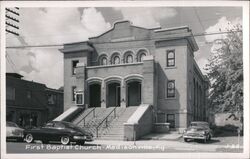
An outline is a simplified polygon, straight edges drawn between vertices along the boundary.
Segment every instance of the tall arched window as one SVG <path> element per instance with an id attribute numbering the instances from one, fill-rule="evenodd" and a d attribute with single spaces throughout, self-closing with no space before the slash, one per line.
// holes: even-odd
<path id="1" fill-rule="evenodd" d="M 105 57 L 104 56 L 101 60 L 101 65 L 107 65 L 107 58 Z"/>
<path id="2" fill-rule="evenodd" d="M 120 57 L 117 55 L 113 57 L 113 61 L 112 64 L 120 64 Z"/>
<path id="3" fill-rule="evenodd" d="M 107 65 L 108 63 L 107 57 L 104 55 L 100 57 L 99 60 L 99 65 Z"/>
<path id="4" fill-rule="evenodd" d="M 142 62 L 144 57 L 147 55 L 144 53 L 142 53 L 139 55 L 138 62 Z"/>
<path id="5" fill-rule="evenodd" d="M 137 56 L 137 62 L 143 62 L 143 59 L 146 55 L 147 57 L 148 52 L 144 49 L 142 49 L 138 51 Z"/>
<path id="6" fill-rule="evenodd" d="M 167 53 L 167 67 L 171 67 L 175 66 L 175 50 L 168 50 Z"/>
<path id="7" fill-rule="evenodd" d="M 126 63 L 133 63 L 133 56 L 131 55 L 130 55 L 126 56 L 125 64 Z"/>
<path id="8" fill-rule="evenodd" d="M 126 63 L 133 63 L 133 56 L 132 55 L 128 55 L 126 58 Z"/>

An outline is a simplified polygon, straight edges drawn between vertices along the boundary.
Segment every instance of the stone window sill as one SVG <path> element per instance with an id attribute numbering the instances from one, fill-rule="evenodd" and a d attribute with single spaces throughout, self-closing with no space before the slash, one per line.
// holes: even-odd
<path id="1" fill-rule="evenodd" d="M 176 66 L 172 66 L 170 67 L 166 66 L 165 69 L 176 69 L 177 67 Z"/>

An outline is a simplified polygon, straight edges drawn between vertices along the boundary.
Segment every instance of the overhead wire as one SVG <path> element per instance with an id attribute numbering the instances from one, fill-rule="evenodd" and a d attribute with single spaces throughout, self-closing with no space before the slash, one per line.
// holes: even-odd
<path id="1" fill-rule="evenodd" d="M 58 47 L 62 47 L 65 45 L 63 44 L 45 44 L 41 45 L 31 45 L 15 46 L 7 46 L 6 49 L 11 49 L 28 48 L 45 48 Z M 235 30 L 237 31 L 226 31 L 222 32 L 206 33 L 201 33 L 190 35 L 195 37 L 204 36 L 216 35 L 223 34 L 227 34 L 233 32 L 241 32 L 243 31 L 239 31 Z M 147 38 L 149 39 L 144 39 L 128 40 L 131 41 L 137 41 L 154 40 L 162 40 L 166 38 Z M 94 44 L 98 44 L 115 43 L 119 43 L 117 42 L 98 42 Z M 122 41 L 125 42 L 127 41 Z"/>

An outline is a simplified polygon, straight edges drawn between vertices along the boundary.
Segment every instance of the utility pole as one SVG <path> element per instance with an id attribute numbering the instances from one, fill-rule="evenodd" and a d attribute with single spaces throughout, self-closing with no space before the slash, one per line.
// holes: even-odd
<path id="1" fill-rule="evenodd" d="M 19 8 L 17 7 L 13 7 L 15 8 L 7 8 L 5 9 L 6 13 L 5 15 L 6 19 L 6 23 L 5 21 L 6 27 L 6 33 L 9 33 L 14 35 L 19 36 L 18 29 L 19 31 Z"/>

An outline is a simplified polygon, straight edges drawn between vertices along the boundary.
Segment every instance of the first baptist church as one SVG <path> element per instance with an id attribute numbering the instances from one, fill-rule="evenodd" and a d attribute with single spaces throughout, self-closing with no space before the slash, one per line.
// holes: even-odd
<path id="1" fill-rule="evenodd" d="M 179 130 L 187 127 L 191 121 L 203 120 L 207 120 L 206 103 L 207 93 L 209 82 L 206 77 L 202 74 L 194 58 L 194 52 L 199 49 L 190 28 L 186 27 L 181 27 L 164 29 L 160 28 L 145 28 L 132 25 L 130 21 L 121 21 L 115 23 L 111 29 L 98 36 L 89 38 L 88 41 L 74 43 L 64 44 L 64 48 L 59 50 L 64 54 L 64 111 L 74 106 L 88 108 L 102 108 L 107 109 L 111 107 L 118 107 L 126 109 L 132 107 L 136 107 L 133 112 L 128 118 L 128 123 L 133 124 L 132 120 L 137 120 L 138 127 L 151 127 L 146 131 L 153 131 L 152 123 L 170 123 L 170 127 Z M 153 121 L 144 120 L 144 118 L 148 112 Z M 151 107 L 149 109 L 144 107 Z"/>

